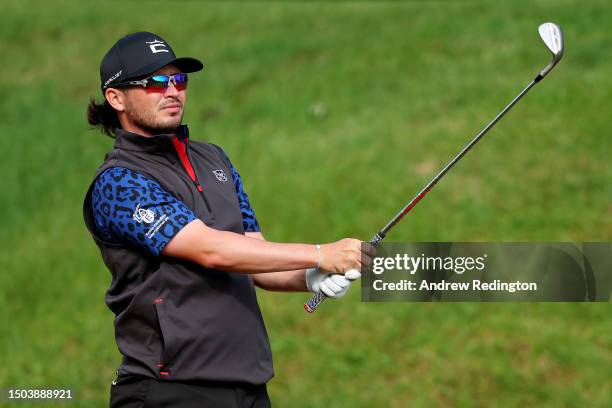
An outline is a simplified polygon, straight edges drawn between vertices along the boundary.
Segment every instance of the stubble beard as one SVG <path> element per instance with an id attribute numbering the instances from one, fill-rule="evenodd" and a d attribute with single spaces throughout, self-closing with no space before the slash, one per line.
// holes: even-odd
<path id="1" fill-rule="evenodd" d="M 173 117 L 166 120 L 165 121 L 155 116 L 155 113 L 151 110 L 144 110 L 136 108 L 130 103 L 126 101 L 125 107 L 125 111 L 128 118 L 132 123 L 141 129 L 152 134 L 157 134 L 172 133 L 179 127 L 182 122 L 183 112 L 181 112 L 181 117 Z"/>

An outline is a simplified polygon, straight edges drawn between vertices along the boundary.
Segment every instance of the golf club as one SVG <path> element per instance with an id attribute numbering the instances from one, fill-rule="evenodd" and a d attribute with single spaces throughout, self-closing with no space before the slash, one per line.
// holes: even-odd
<path id="1" fill-rule="evenodd" d="M 552 61 L 543 69 L 538 74 L 500 113 L 477 134 L 423 189 L 394 217 L 378 232 L 373 236 L 369 243 L 377 247 L 385 237 L 388 232 L 409 212 L 413 209 L 416 205 L 437 183 L 491 128 L 530 90 L 533 86 L 544 78 L 554 67 L 559 62 L 563 55 L 564 46 L 562 33 L 560 27 L 554 23 L 548 22 L 540 25 L 538 29 L 540 36 L 547 47 L 553 55 Z M 309 313 L 314 312 L 321 303 L 327 297 L 321 290 L 318 293 L 314 294 L 308 302 L 304 304 L 304 309 Z"/>

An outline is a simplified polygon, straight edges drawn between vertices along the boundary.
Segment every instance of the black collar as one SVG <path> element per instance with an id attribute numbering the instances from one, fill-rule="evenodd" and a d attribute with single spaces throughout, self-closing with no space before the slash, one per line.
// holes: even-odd
<path id="1" fill-rule="evenodd" d="M 175 135 L 188 144 L 189 131 L 187 125 L 180 125 L 176 132 L 177 133 L 158 134 L 151 136 L 146 136 L 126 131 L 120 128 L 116 129 L 116 138 L 114 146 L 117 149 L 133 151 L 154 152 L 163 152 L 174 149 L 172 140 Z"/>

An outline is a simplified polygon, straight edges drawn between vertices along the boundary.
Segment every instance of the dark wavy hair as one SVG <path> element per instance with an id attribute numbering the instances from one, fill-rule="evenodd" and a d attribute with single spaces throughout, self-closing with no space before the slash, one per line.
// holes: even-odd
<path id="1" fill-rule="evenodd" d="M 95 98 L 91 97 L 89 101 L 89 104 L 87 108 L 87 119 L 89 124 L 95 127 L 99 127 L 101 132 L 113 138 L 115 137 L 115 130 L 121 127 L 117 114 L 113 107 L 108 102 L 106 99 L 100 104 L 96 103 Z"/>

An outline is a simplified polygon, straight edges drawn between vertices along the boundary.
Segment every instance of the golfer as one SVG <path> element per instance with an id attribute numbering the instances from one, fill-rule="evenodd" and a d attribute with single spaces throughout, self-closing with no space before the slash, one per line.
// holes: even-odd
<path id="1" fill-rule="evenodd" d="M 113 278 L 104 300 L 116 316 L 114 323 L 117 346 L 123 357 L 110 391 L 110 407 L 270 407 L 266 384 L 273 376 L 271 349 L 254 286 L 273 291 L 324 291 L 329 297 L 338 298 L 346 293 L 352 283 L 343 273 L 369 262 L 373 250 L 358 240 L 348 238 L 333 243 L 317 245 L 266 242 L 264 238 L 240 176 L 223 149 L 216 145 L 191 140 L 187 126 L 182 124 L 189 74 L 202 70 L 203 64 L 195 58 L 177 58 L 169 44 L 160 36 L 149 32 L 136 32 L 118 40 L 102 59 L 100 70 L 103 103 L 99 104 L 92 98 L 88 107 L 88 122 L 115 139 L 114 147 L 97 170 L 84 200 L 84 219 Z"/>

